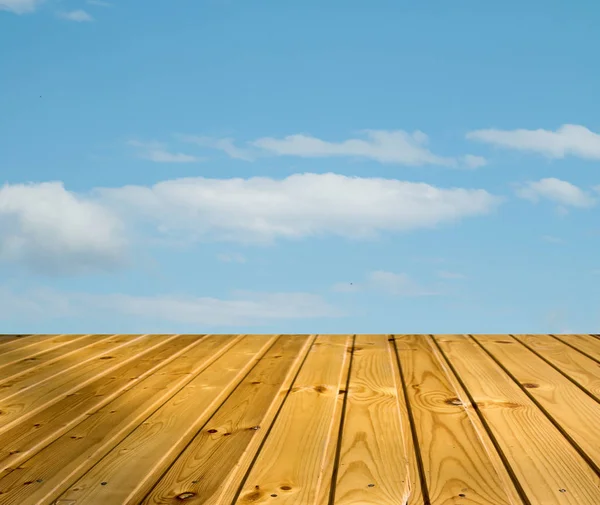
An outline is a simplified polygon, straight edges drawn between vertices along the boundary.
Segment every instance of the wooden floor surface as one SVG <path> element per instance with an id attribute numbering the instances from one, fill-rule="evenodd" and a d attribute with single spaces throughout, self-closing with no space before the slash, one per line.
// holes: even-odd
<path id="1" fill-rule="evenodd" d="M 0 505 L 83 505 L 142 504 L 231 505 L 235 504 L 304 505 L 600 505 L 600 337 L 596 335 L 0 335 Z"/>

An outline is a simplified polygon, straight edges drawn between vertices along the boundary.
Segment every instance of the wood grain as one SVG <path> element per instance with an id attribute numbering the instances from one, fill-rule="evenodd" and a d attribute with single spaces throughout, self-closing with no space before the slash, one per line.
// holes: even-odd
<path id="1" fill-rule="evenodd" d="M 555 338 L 569 345 L 599 363 L 600 363 L 600 339 L 591 335 L 578 334 L 576 335 L 554 335 Z"/>
<path id="2" fill-rule="evenodd" d="M 528 346 L 532 351 L 537 353 L 544 359 L 593 396 L 600 402 L 600 366 L 591 359 L 570 347 L 559 340 L 547 335 L 514 335 L 514 337 L 524 345 Z"/>
<path id="3" fill-rule="evenodd" d="M 334 503 L 338 505 L 365 504 L 382 505 L 394 505 L 407 502 L 410 492 L 408 457 L 404 448 L 398 393 L 398 386 L 394 372 L 395 365 L 394 358 L 385 335 L 360 335 L 355 338 L 345 417 L 343 427 Z"/>
<path id="4" fill-rule="evenodd" d="M 62 399 L 36 414 L 27 420 L 0 434 L 0 472 L 16 466 L 46 446 L 83 420 L 92 412 L 107 404 L 123 393 L 131 389 L 138 383 L 153 373 L 160 373 L 161 368 L 202 341 L 202 336 L 187 335 L 169 341 L 164 344 L 136 357 L 133 361 L 124 363 L 109 376 L 103 376 L 69 396 Z"/>
<path id="5" fill-rule="evenodd" d="M 472 339 L 465 336 L 445 336 L 436 340 L 458 373 L 476 404 L 524 494 L 532 504 L 557 505 L 597 505 L 600 501 L 600 479 L 573 447 L 521 389 Z M 505 336 L 497 336 L 497 342 L 509 342 L 501 345 L 516 345 Z"/>
<path id="6" fill-rule="evenodd" d="M 588 462 L 600 476 L 600 445 L 598 441 L 598 428 L 600 424 L 600 404 L 591 398 L 572 383 L 565 380 L 561 374 L 514 339 L 507 337 L 511 344 L 499 343 L 497 337 L 492 335 L 481 335 L 474 338 L 513 377 L 545 413 L 559 425 L 561 430 L 584 455 Z"/>
<path id="7" fill-rule="evenodd" d="M 84 420 L 9 473 L 0 478 L 0 504 L 39 505 L 54 500 L 81 476 L 99 461 L 149 416 L 182 388 L 200 375 L 212 364 L 241 340 L 242 336 L 230 336 L 221 335 L 207 337 L 199 344 L 161 369 L 159 373 L 154 374 L 141 381 L 134 387 L 103 407 L 88 414 Z"/>
<path id="8" fill-rule="evenodd" d="M 155 347 L 161 345 L 175 336 L 153 335 L 145 335 L 132 339 L 128 337 L 115 337 L 96 344 L 101 348 L 100 352 L 94 352 L 97 348 L 91 349 L 91 355 L 85 357 L 83 362 L 75 362 L 73 366 L 62 372 L 50 365 L 50 371 L 36 371 L 36 375 L 32 377 L 25 375 L 19 377 L 14 381 L 3 384 L 0 394 L 0 433 L 9 429 L 17 423 L 22 421 L 88 384 L 100 376 L 107 375 L 124 363 L 134 359 L 139 355 L 147 353 Z"/>
<path id="9" fill-rule="evenodd" d="M 351 336 L 320 335 L 313 345 L 288 397 L 254 463 L 235 503 L 264 503 L 271 500 L 273 494 L 277 495 L 277 502 L 282 505 L 315 503 L 322 486 L 329 486 L 332 476 L 323 472 L 328 446 L 337 443 L 338 427 L 333 422 L 339 391 L 346 385 L 341 383 L 344 371 L 348 367 L 352 340 Z"/>
<path id="10" fill-rule="evenodd" d="M 269 349 L 277 337 L 263 338 L 257 334 L 246 337 L 178 392 L 108 453 L 104 458 L 76 482 L 58 499 L 57 503 L 73 501 L 90 505 L 102 505 L 108 503 L 115 503 L 131 505 L 139 503 L 162 474 L 202 427 L 209 417 Z"/>
<path id="11" fill-rule="evenodd" d="M 38 356 L 48 351 L 62 347 L 87 336 L 82 334 L 78 335 L 68 335 L 56 335 L 42 336 L 38 339 L 32 338 L 25 341 L 19 340 L 12 341 L 0 347 L 0 372 L 6 366 L 28 358 Z M 103 336 L 97 335 L 98 339 Z"/>
<path id="12" fill-rule="evenodd" d="M 34 375 L 38 369 L 65 359 L 59 366 L 64 369 L 66 364 L 71 356 L 76 357 L 78 351 L 86 347 L 110 338 L 110 335 L 85 335 L 80 338 L 76 338 L 62 346 L 54 347 L 38 354 L 27 358 L 23 358 L 12 363 L 0 366 L 0 386 L 10 380 L 13 380 L 22 375 L 27 374 Z"/>
<path id="13" fill-rule="evenodd" d="M 506 486 L 511 482 L 500 461 L 495 461 L 492 444 L 477 418 L 467 411 L 470 407 L 468 398 L 442 360 L 438 357 L 430 337 L 420 336 L 396 336 L 395 341 L 400 356 L 408 397 L 412 410 L 429 498 L 433 504 L 451 503 L 463 497 L 475 503 L 502 505 L 520 502 L 517 492 L 512 486 Z"/>
<path id="14" fill-rule="evenodd" d="M 185 503 L 189 505 L 216 505 L 231 502 L 256 452 L 285 397 L 314 337 L 287 335 L 280 338 L 220 408 L 141 503 L 145 505 L 181 504 L 181 496 L 186 496 Z"/>

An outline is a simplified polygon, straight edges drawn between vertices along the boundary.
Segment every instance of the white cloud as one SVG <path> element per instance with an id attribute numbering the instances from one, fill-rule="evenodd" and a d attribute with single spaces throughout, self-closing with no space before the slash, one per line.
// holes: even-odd
<path id="1" fill-rule="evenodd" d="M 246 259 L 242 254 L 238 253 L 221 253 L 217 255 L 217 257 L 221 262 L 230 263 L 245 263 Z"/>
<path id="2" fill-rule="evenodd" d="M 44 0 L 0 0 L 0 11 L 2 10 L 12 12 L 16 14 L 24 14 L 34 12 L 37 8 Z"/>
<path id="3" fill-rule="evenodd" d="M 250 242 L 267 242 L 276 238 L 298 238 L 328 234 L 356 238 L 367 238 L 375 236 L 380 232 L 394 232 L 433 227 L 465 218 L 486 214 L 495 209 L 501 200 L 483 190 L 454 188 L 444 189 L 426 184 L 387 179 L 350 177 L 330 173 L 326 174 L 296 174 L 280 180 L 262 177 L 227 179 L 189 178 L 164 181 L 150 187 L 134 186 L 97 190 L 98 194 L 107 204 L 125 214 L 149 221 L 169 233 L 178 233 L 194 239 L 204 238 Z"/>
<path id="4" fill-rule="evenodd" d="M 457 167 L 477 168 L 486 164 L 486 160 L 479 156 L 467 155 L 460 159 L 435 155 L 427 148 L 428 138 L 423 132 L 417 131 L 410 133 L 400 130 L 391 131 L 379 130 L 365 130 L 366 138 L 354 138 L 336 142 L 325 141 L 309 135 L 301 134 L 290 135 L 283 138 L 264 137 L 247 143 L 249 147 L 242 149 L 235 146 L 232 138 L 217 139 L 198 136 L 179 136 L 182 140 L 195 143 L 202 146 L 222 150 L 231 157 L 250 161 L 264 155 L 291 156 L 310 158 L 342 157 L 363 158 L 385 163 L 419 166 L 429 164 Z"/>
<path id="5" fill-rule="evenodd" d="M 27 184 L 5 185 L 0 188 L 0 259 L 24 264 L 31 268 L 45 272 L 70 273 L 112 267 L 123 262 L 125 246 L 122 223 L 118 217 L 106 208 L 88 198 L 77 196 L 67 191 L 59 181 L 37 184 Z"/>
<path id="6" fill-rule="evenodd" d="M 217 179 L 195 178 L 168 180 L 152 186 L 128 186 L 113 188 L 97 188 L 88 194 L 77 194 L 66 190 L 61 182 L 7 185 L 0 189 L 0 260 L 18 263 L 45 273 L 78 273 L 118 266 L 125 261 L 129 237 L 137 235 L 149 240 L 173 243 L 212 240 L 265 243 L 278 239 L 293 239 L 330 235 L 361 239 L 372 238 L 383 232 L 400 232 L 440 225 L 492 212 L 502 200 L 482 190 L 453 188 L 444 189 L 425 184 L 388 179 L 348 177 L 334 174 L 298 174 L 280 180 L 257 177 L 246 179 Z M 241 261 L 241 256 L 229 255 L 228 261 Z"/>
<path id="7" fill-rule="evenodd" d="M 438 274 L 439 277 L 445 279 L 453 280 L 464 279 L 466 275 L 460 274 L 462 273 L 443 271 L 439 271 Z"/>
<path id="8" fill-rule="evenodd" d="M 517 187 L 516 192 L 519 197 L 529 200 L 533 202 L 537 202 L 541 199 L 547 199 L 563 206 L 580 207 L 578 208 L 592 207 L 596 202 L 593 197 L 578 187 L 566 181 L 555 178 L 546 178 L 538 181 L 525 183 Z"/>
<path id="9" fill-rule="evenodd" d="M 182 153 L 172 153 L 165 149 L 163 144 L 152 142 L 141 142 L 133 140 L 127 142 L 128 145 L 138 148 L 138 157 L 151 161 L 159 163 L 189 163 L 203 161 L 203 159 L 190 155 Z"/>
<path id="10" fill-rule="evenodd" d="M 566 124 L 554 131 L 541 129 L 533 130 L 520 129 L 514 130 L 508 130 L 486 129 L 469 132 L 467 138 L 510 149 L 535 152 L 553 158 L 563 158 L 569 155 L 583 158 L 596 160 L 600 159 L 600 135 L 593 132 L 583 126 Z"/>
<path id="11" fill-rule="evenodd" d="M 226 153 L 230 158 L 237 159 L 248 161 L 252 161 L 256 158 L 257 154 L 251 150 L 237 148 L 234 144 L 233 138 L 223 138 L 219 139 L 203 136 L 181 135 L 176 135 L 180 140 L 186 142 L 193 143 L 200 146 L 220 150 Z"/>
<path id="12" fill-rule="evenodd" d="M 93 17 L 84 10 L 76 10 L 72 11 L 59 13 L 59 17 L 66 20 L 77 22 L 88 22 L 93 21 Z"/>
<path id="13" fill-rule="evenodd" d="M 366 276 L 366 280 L 361 283 L 355 283 L 343 282 L 337 283 L 332 286 L 332 291 L 343 293 L 355 293 L 361 291 L 379 292 L 395 296 L 415 297 L 435 295 L 439 294 L 437 290 L 428 289 L 420 285 L 404 273 L 396 273 L 379 270 L 371 272 Z"/>
<path id="14" fill-rule="evenodd" d="M 64 292 L 42 288 L 28 291 L 15 291 L 0 286 L 0 320 L 22 320 L 29 317 L 39 320 L 49 320 L 68 316 L 72 320 L 93 318 L 110 320 L 132 319 L 141 331 L 163 323 L 184 325 L 197 331 L 197 325 L 224 327 L 246 326 L 293 319 L 340 317 L 344 314 L 329 304 L 321 296 L 305 293 L 271 293 L 237 292 L 228 299 L 175 295 L 141 296 L 122 294 L 93 294 L 77 292 Z"/>

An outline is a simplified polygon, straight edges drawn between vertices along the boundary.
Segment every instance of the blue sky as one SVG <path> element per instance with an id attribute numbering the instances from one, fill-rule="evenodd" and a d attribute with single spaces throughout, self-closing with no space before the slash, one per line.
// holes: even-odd
<path id="1" fill-rule="evenodd" d="M 409 333 L 596 332 L 600 324 L 599 202 L 600 198 L 600 69 L 596 66 L 600 9 L 596 2 L 419 2 L 336 0 L 295 2 L 220 0 L 177 1 L 0 0 L 0 320 L 2 333 L 122 332 Z"/>

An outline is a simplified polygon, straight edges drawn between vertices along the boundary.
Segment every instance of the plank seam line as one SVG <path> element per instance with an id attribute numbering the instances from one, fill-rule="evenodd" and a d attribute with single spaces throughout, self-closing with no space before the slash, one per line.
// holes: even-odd
<path id="1" fill-rule="evenodd" d="M 591 398 L 598 403 L 600 403 L 600 398 L 596 397 L 591 391 L 589 391 L 582 385 L 551 362 L 516 336 L 511 334 L 508 335 L 512 337 L 533 353 L 554 369 L 576 386 L 583 392 Z"/>
<path id="2" fill-rule="evenodd" d="M 337 440 L 330 486 L 329 493 L 328 505 L 333 505 L 335 500 L 335 496 L 337 485 L 337 478 L 339 470 L 339 462 L 341 455 L 343 429 L 346 416 L 347 405 L 352 368 L 356 339 L 356 335 L 353 335 L 352 340 L 352 344 L 348 368 L 348 373 L 346 379 L 345 390 L 340 419 L 340 423 L 338 431 L 338 436 Z"/>
<path id="3" fill-rule="evenodd" d="M 313 347 L 318 335 L 315 334 L 311 343 L 287 391 L 269 427 L 266 432 L 264 437 L 259 446 L 246 472 L 241 480 L 237 490 L 232 500 L 231 505 L 235 505 L 251 472 L 255 463 L 259 456 L 280 414 L 303 367 Z"/>
<path id="4" fill-rule="evenodd" d="M 176 456 L 162 473 L 144 496 L 140 503 L 144 503 L 145 501 L 155 488 L 189 446 L 193 443 L 196 438 L 200 434 L 226 402 L 235 392 L 237 389 L 252 372 L 261 362 L 261 359 L 275 346 L 282 336 L 281 334 L 274 339 L 272 344 L 263 352 L 261 356 L 256 362 L 240 380 L 238 383 L 215 409 L 210 415 L 205 422 L 196 432 L 190 440 Z"/>
<path id="5" fill-rule="evenodd" d="M 86 337 L 92 336 L 94 334 L 82 334 L 72 340 L 68 340 L 64 342 L 55 344 L 50 348 L 27 354 L 20 358 L 0 364 L 0 368 L 3 368 L 30 358 L 35 357 L 47 353 L 65 346 L 69 344 L 80 340 Z M 27 350 L 27 348 L 36 345 L 36 342 L 29 344 L 22 347 L 18 350 Z M 70 336 L 67 334 L 62 334 L 57 336 L 53 336 L 52 338 L 58 338 L 64 336 Z M 1 354 L 7 355 L 13 351 L 9 351 Z M 37 342 L 38 345 L 44 342 Z M 114 335 L 109 336 L 104 338 L 109 338 Z"/>
<path id="6" fill-rule="evenodd" d="M 424 505 L 431 505 L 431 501 L 426 480 L 423 460 L 416 430 L 416 426 L 408 394 L 407 387 L 395 338 L 394 337 L 393 345 L 400 377 L 402 388 L 408 416 L 412 440 L 418 469 L 420 486 L 423 497 L 423 501 Z"/>
<path id="7" fill-rule="evenodd" d="M 71 424 L 67 424 L 61 429 L 62 433 L 48 442 L 44 441 L 44 445 L 36 447 L 34 452 L 31 452 L 25 459 L 19 460 L 19 466 L 25 463 L 66 433 L 85 421 L 86 415 L 95 413 L 115 401 L 152 375 L 153 375 L 193 348 L 199 345 L 205 338 L 211 334 L 206 335 L 201 335 L 199 339 L 173 354 L 139 376 L 136 380 L 126 384 L 121 389 L 117 390 L 80 416 L 80 420 Z M 122 368 L 124 368 L 132 363 L 124 363 Z M 165 341 L 165 345 L 174 340 Z M 6 471 L 6 469 L 2 470 L 2 467 L 0 463 L 0 471 Z M 136 356 L 141 359 L 144 355 Z M 102 376 L 97 380 L 102 380 Z M 116 372 L 120 371 L 117 368 Z"/>
<path id="8" fill-rule="evenodd" d="M 63 490 L 56 496 L 55 501 L 56 501 L 76 482 L 101 463 L 108 454 L 120 443 L 128 437 L 142 424 L 169 401 L 185 387 L 221 357 L 246 335 L 241 333 L 226 346 L 214 355 L 197 373 L 190 377 L 187 377 L 187 381 L 183 382 L 181 386 L 171 394 L 159 405 L 149 413 L 146 417 L 142 419 L 140 423 L 135 425 L 114 444 L 111 450 L 109 450 L 82 474 L 75 477 L 71 473 L 69 484 L 65 486 Z"/>
<path id="9" fill-rule="evenodd" d="M 579 349 L 567 341 L 560 338 L 556 335 L 552 334 L 549 334 L 549 335 L 580 353 L 599 364 L 600 364 L 600 360 L 597 359 L 592 356 L 586 352 L 580 349 Z"/>
<path id="10" fill-rule="evenodd" d="M 471 335 L 473 339 L 483 350 L 517 385 L 535 405 L 549 420 L 580 455 L 598 476 L 600 476 L 600 468 L 585 452 L 577 443 L 566 431 L 552 416 L 535 398 L 518 380 L 504 365 L 473 336 Z"/>
<path id="11" fill-rule="evenodd" d="M 452 363 L 435 338 L 432 339 L 449 366 L 457 380 L 465 392 L 470 402 L 478 416 L 481 422 L 504 465 L 512 481 L 519 496 L 525 505 L 533 505 L 527 496 L 518 479 L 505 454 L 498 442 L 484 416 L 469 390 Z"/>

